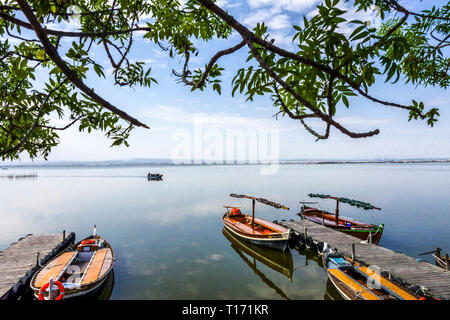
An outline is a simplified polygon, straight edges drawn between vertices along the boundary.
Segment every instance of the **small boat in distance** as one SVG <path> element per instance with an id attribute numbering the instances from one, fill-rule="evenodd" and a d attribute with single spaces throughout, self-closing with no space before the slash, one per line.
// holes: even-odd
<path id="1" fill-rule="evenodd" d="M 230 194 L 231 197 L 252 199 L 252 216 L 241 213 L 240 208 L 231 206 L 224 206 L 227 210 L 223 217 L 224 226 L 228 230 L 235 236 L 243 240 L 256 244 L 283 251 L 286 250 L 291 234 L 289 229 L 263 219 L 255 217 L 255 203 L 256 201 L 275 207 L 275 208 L 289 210 L 289 208 L 262 198 L 258 198 L 245 195 L 234 194 Z"/>
<path id="2" fill-rule="evenodd" d="M 30 282 L 30 286 L 34 293 L 34 296 L 40 300 L 59 300 L 82 296 L 93 295 L 100 289 L 112 270 L 115 258 L 113 249 L 105 239 L 96 234 L 96 228 L 94 225 L 94 234 L 71 246 L 48 262 L 37 272 L 35 273 Z"/>
<path id="3" fill-rule="evenodd" d="M 336 201 L 336 208 L 335 213 L 328 212 L 319 208 L 307 206 L 306 204 L 316 203 L 318 202 L 308 202 L 304 201 L 300 202 L 302 205 L 300 215 L 302 218 L 310 221 L 345 233 L 360 239 L 363 240 L 367 240 L 369 243 L 378 244 L 381 238 L 384 228 L 384 224 L 377 225 L 361 222 L 347 217 L 339 216 L 339 203 L 341 202 L 362 208 L 366 210 L 372 209 L 381 210 L 380 208 L 375 207 L 368 203 L 350 199 L 318 194 L 309 194 L 310 197 L 319 197 L 325 199 L 332 199 Z"/>
<path id="4" fill-rule="evenodd" d="M 150 182 L 150 180 L 155 180 L 159 181 L 162 180 L 163 175 L 158 173 L 149 173 L 147 174 L 147 178 Z"/>
<path id="5" fill-rule="evenodd" d="M 324 266 L 326 270 L 329 279 L 343 298 L 347 300 L 419 300 L 418 296 L 406 288 L 391 281 L 382 276 L 373 270 L 358 263 L 346 257 L 336 250 L 332 249 L 331 250 L 325 242 L 324 247 L 324 252 L 322 257 Z M 420 299 L 426 299 L 425 297 L 421 297 Z"/>

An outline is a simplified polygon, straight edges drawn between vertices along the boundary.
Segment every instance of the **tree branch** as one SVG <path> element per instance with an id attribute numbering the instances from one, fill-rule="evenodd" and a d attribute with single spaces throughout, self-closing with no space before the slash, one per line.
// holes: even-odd
<path id="1" fill-rule="evenodd" d="M 87 87 L 79 77 L 76 72 L 69 67 L 59 55 L 55 47 L 50 42 L 45 32 L 37 20 L 26 0 L 17 0 L 18 3 L 22 10 L 22 11 L 32 26 L 37 36 L 41 42 L 47 54 L 61 70 L 66 77 L 79 89 L 95 101 L 107 109 L 124 119 L 130 122 L 131 124 L 149 129 L 149 127 L 111 104 L 95 93 L 91 88 Z"/>
<path id="2" fill-rule="evenodd" d="M 250 41 L 247 41 L 247 44 L 256 60 L 257 60 L 263 69 L 268 73 L 271 78 L 281 85 L 281 87 L 291 94 L 294 98 L 325 122 L 331 124 L 343 133 L 353 138 L 363 138 L 375 135 L 379 133 L 378 129 L 364 133 L 355 133 L 350 131 L 335 121 L 318 109 L 303 97 L 299 94 L 290 86 L 285 82 L 270 68 L 266 64 L 254 46 Z"/>
<path id="3" fill-rule="evenodd" d="M 196 88 L 199 88 L 203 86 L 210 71 L 218 59 L 225 55 L 228 55 L 233 53 L 245 46 L 246 43 L 244 39 L 238 44 L 230 48 L 217 52 L 211 59 L 206 67 L 201 79 L 197 82 L 186 80 L 189 73 L 187 69 L 189 58 L 189 53 L 186 49 L 185 56 L 185 62 L 181 76 L 182 81 L 188 85 L 192 86 Z"/>

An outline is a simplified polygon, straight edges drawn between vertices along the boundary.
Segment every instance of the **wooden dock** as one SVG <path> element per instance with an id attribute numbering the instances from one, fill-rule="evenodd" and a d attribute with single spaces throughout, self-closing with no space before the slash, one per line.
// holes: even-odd
<path id="1" fill-rule="evenodd" d="M 21 299 L 28 289 L 29 282 L 34 273 L 40 268 L 37 264 L 38 258 L 40 265 L 44 264 L 67 247 L 74 242 L 75 234 L 73 233 L 66 234 L 65 232 L 58 234 L 36 235 L 28 235 L 20 239 L 2 252 L 0 250 L 0 299 L 12 300 Z"/>
<path id="2" fill-rule="evenodd" d="M 450 272 L 441 268 L 426 262 L 419 262 L 415 259 L 404 254 L 393 251 L 383 247 L 368 243 L 363 242 L 356 238 L 343 233 L 306 220 L 297 221 L 291 220 L 289 221 L 274 221 L 277 223 L 292 230 L 297 238 L 300 242 L 312 245 L 319 246 L 326 242 L 329 246 L 337 249 L 351 258 L 353 253 L 352 244 L 354 244 L 355 250 L 355 258 L 368 266 L 376 266 L 380 268 L 382 272 L 387 272 L 392 276 L 400 279 L 411 286 L 418 286 L 426 288 L 428 294 L 448 300 L 450 299 Z M 306 229 L 306 240 L 305 237 L 305 227 Z"/>

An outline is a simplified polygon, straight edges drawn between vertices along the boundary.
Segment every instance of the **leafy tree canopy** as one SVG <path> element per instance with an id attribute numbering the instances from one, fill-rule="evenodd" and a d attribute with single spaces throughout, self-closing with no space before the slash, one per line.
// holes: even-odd
<path id="1" fill-rule="evenodd" d="M 371 94 L 370 89 L 376 81 L 395 82 L 401 80 L 415 85 L 448 87 L 450 60 L 443 49 L 450 44 L 450 4 L 414 13 L 394 0 L 325 0 L 318 8 L 317 14 L 310 18 L 304 17 L 301 25 L 294 25 L 295 34 L 292 39 L 295 50 L 289 51 L 278 46 L 271 38 L 264 20 L 251 31 L 213 1 L 207 0 L 107 0 L 15 0 L 0 0 L 0 156 L 4 159 L 17 159 L 23 151 L 33 158 L 39 156 L 47 157 L 53 147 L 59 143 L 58 132 L 76 124 L 80 131 L 100 130 L 113 140 L 112 145 L 128 145 L 127 140 L 133 127 L 149 127 L 95 92 L 95 88 L 88 87 L 85 83 L 87 76 L 105 78 L 105 68 L 113 67 L 114 85 L 153 87 L 158 81 L 144 62 L 128 58 L 130 50 L 139 39 L 138 32 L 162 49 L 171 57 L 180 56 L 184 58 L 183 70 L 173 71 L 180 81 L 196 90 L 203 90 L 209 86 L 221 95 L 221 80 L 224 69 L 219 66 L 220 58 L 246 47 L 248 51 L 248 60 L 235 62 L 241 66 L 232 81 L 233 95 L 238 92 L 251 100 L 257 95 L 265 95 L 271 98 L 278 115 L 287 116 L 298 121 L 318 139 L 328 139 L 331 126 L 351 138 L 369 137 L 379 133 L 378 129 L 365 132 L 353 132 L 335 120 L 338 104 L 350 108 L 349 96 L 360 96 L 384 107 L 405 109 L 410 119 L 422 119 L 432 127 L 439 115 L 437 108 L 413 100 L 404 102 L 386 101 Z M 240 35 L 240 42 L 234 46 L 217 52 L 204 67 L 191 71 L 188 66 L 191 55 L 201 55 L 193 42 L 229 38 L 233 31 Z M 365 21 L 346 19 L 340 1 L 349 2 L 362 12 L 377 12 L 383 23 L 376 28 Z M 324 121 L 325 131 L 321 134 L 305 123 L 310 117 Z M 103 48 L 109 60 L 107 65 L 92 54 L 92 47 Z M 56 116 L 67 121 L 66 126 L 54 127 L 49 121 Z M 77 21 L 79 27 L 74 31 L 66 31 L 63 25 L 69 21 Z M 36 74 L 43 69 L 49 74 L 44 83 L 37 83 Z M 348 35 L 341 30 L 345 24 L 354 30 Z M 71 39 L 71 45 L 62 45 L 63 40 Z"/>

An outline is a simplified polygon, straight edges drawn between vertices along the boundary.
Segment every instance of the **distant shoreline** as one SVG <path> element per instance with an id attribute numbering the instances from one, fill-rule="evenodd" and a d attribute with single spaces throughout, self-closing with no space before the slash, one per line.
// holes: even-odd
<path id="1" fill-rule="evenodd" d="M 450 159 L 425 159 L 421 160 L 407 159 L 398 159 L 396 160 L 279 160 L 278 162 L 262 161 L 254 163 L 204 163 L 197 163 L 193 160 L 188 163 L 179 163 L 159 161 L 154 162 L 148 161 L 98 161 L 76 162 L 59 162 L 33 163 L 0 165 L 1 170 L 6 170 L 10 168 L 42 168 L 75 167 L 85 168 L 106 167 L 158 166 L 222 166 L 245 165 L 268 165 L 272 164 L 287 165 L 317 165 L 340 164 L 441 164 L 450 163 Z"/>

